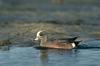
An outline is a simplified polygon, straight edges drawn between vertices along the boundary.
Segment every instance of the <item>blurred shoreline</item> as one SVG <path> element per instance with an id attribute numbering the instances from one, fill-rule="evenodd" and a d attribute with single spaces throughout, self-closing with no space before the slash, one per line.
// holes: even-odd
<path id="1" fill-rule="evenodd" d="M 64 0 L 64 2 L 59 3 L 52 0 L 42 0 L 44 1 L 36 0 L 25 0 L 21 1 L 17 0 L 0 0 L 0 36 L 1 34 L 0 38 L 5 37 L 10 39 L 14 42 L 16 43 L 17 42 L 31 41 L 30 39 L 35 38 L 36 32 L 39 30 L 45 30 L 49 33 L 49 37 L 51 38 L 54 37 L 63 37 L 79 35 L 82 37 L 87 38 L 91 38 L 100 39 L 100 5 L 99 6 L 100 2 L 97 0 L 74 0 L 76 1 L 70 0 Z"/>

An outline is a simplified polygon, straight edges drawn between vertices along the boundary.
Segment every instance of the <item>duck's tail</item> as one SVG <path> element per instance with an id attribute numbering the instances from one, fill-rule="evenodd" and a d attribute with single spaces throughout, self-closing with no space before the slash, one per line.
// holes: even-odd
<path id="1" fill-rule="evenodd" d="M 67 41 L 71 43 L 74 42 L 75 42 L 75 40 L 79 37 L 78 36 L 71 38 L 67 39 Z"/>
<path id="2" fill-rule="evenodd" d="M 76 41 L 74 42 L 76 46 L 78 46 L 80 42 L 81 42 L 83 41 Z"/>

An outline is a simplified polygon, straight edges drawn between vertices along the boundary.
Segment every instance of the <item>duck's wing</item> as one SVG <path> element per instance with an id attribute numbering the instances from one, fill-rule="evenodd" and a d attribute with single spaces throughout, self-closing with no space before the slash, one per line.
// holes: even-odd
<path id="1" fill-rule="evenodd" d="M 60 38 L 56 40 L 59 40 L 71 43 L 75 41 L 78 37 L 74 37 L 70 38 Z"/>

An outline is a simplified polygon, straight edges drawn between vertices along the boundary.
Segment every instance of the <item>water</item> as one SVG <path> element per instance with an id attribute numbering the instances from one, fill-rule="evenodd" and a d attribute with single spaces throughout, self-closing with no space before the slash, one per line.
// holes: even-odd
<path id="1" fill-rule="evenodd" d="M 80 49 L 64 50 L 53 49 L 43 50 L 38 50 L 32 47 L 9 47 L 11 48 L 6 47 L 2 47 L 0 50 L 0 66 L 98 66 L 100 65 L 99 60 L 100 62 L 100 49 L 95 48 L 89 49 Z M 96 43 L 97 42 L 93 43 L 96 44 Z"/>
<path id="2" fill-rule="evenodd" d="M 95 47 L 100 47 L 100 41 L 91 42 L 91 41 L 86 43 L 85 47 L 93 47 L 90 49 L 88 48 L 82 49 L 63 50 L 52 49 L 44 50 L 38 50 L 32 47 L 15 47 L 0 47 L 0 66 L 100 66 L 100 49 L 96 48 L 92 48 Z M 24 7 L 29 7 L 31 6 L 36 9 L 35 11 L 31 11 L 27 10 L 24 12 L 19 10 L 15 11 L 16 12 L 11 11 L 3 12 L 0 16 L 0 23 L 3 22 L 13 22 L 17 20 L 20 20 L 17 22 L 21 22 L 21 21 L 25 22 L 36 21 L 40 21 L 44 20 L 45 21 L 52 20 L 56 20 L 60 21 L 60 19 L 63 23 L 63 21 L 68 22 L 75 21 L 77 19 L 82 19 L 86 22 L 87 22 L 86 24 L 90 23 L 90 22 L 94 24 L 100 24 L 99 14 L 100 12 L 100 6 L 89 4 L 71 4 L 67 4 L 67 0 L 62 4 L 56 4 L 51 2 L 51 0 L 35 0 L 29 5 Z M 97 31 L 99 31 L 99 28 L 96 30 L 94 26 L 93 29 Z M 3 3 L 5 1 L 8 2 L 7 0 L 2 0 Z M 1 29 L 2 31 L 0 32 L 4 32 L 6 31 Z M 87 29 L 87 28 L 88 27 L 84 28 Z M 9 29 L 8 29 L 9 31 L 11 30 Z M 19 6 L 20 8 L 20 5 Z M 18 14 L 17 12 L 18 11 Z M 91 27 L 90 28 L 91 30 Z"/>

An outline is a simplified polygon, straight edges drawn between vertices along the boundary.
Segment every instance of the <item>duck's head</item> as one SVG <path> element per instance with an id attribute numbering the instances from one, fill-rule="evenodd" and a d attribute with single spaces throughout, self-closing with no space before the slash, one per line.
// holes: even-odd
<path id="1" fill-rule="evenodd" d="M 40 40 L 44 37 L 42 36 L 45 36 L 45 31 L 41 30 L 37 32 L 35 40 Z"/>

